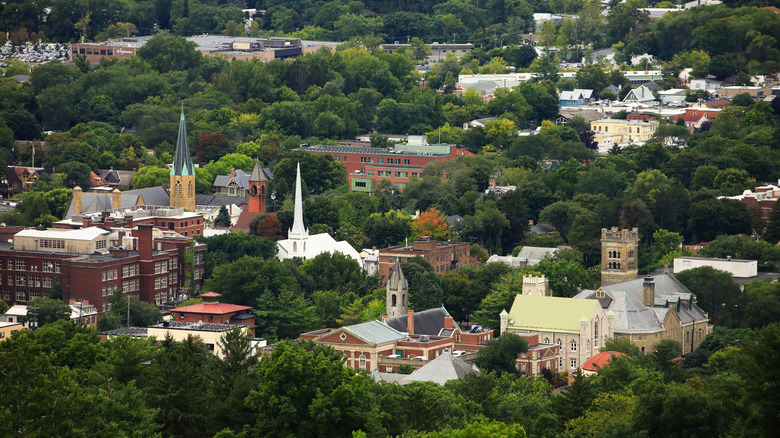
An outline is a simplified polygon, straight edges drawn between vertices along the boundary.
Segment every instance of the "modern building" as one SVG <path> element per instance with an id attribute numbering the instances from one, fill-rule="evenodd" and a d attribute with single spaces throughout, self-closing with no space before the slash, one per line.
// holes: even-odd
<path id="1" fill-rule="evenodd" d="M 548 362 L 556 359 L 551 355 L 547 363 L 539 363 L 540 368 L 546 365 L 555 370 L 562 371 L 574 371 L 603 346 L 606 339 L 613 337 L 613 322 L 610 316 L 605 313 L 598 301 L 582 303 L 572 298 L 518 294 L 509 312 L 503 311 L 500 315 L 501 333 L 508 332 L 517 334 L 521 336 L 538 335 L 538 344 L 545 346 L 558 345 L 561 361 L 557 363 Z"/>
<path id="2" fill-rule="evenodd" d="M 324 145 L 309 147 L 303 147 L 298 150 L 310 153 L 325 153 L 333 156 L 335 160 L 343 164 L 347 171 L 350 186 L 350 190 L 373 193 L 380 182 L 387 179 L 396 188 L 404 188 L 410 180 L 422 177 L 423 170 L 426 164 L 438 161 L 453 160 L 460 156 L 474 154 L 464 150 L 457 149 L 455 145 L 447 144 L 428 144 L 426 136 L 409 136 L 407 143 L 397 144 L 392 148 L 385 149 L 381 148 L 342 146 L 330 146 Z M 447 181 L 448 175 L 444 174 L 443 178 Z"/>
<path id="3" fill-rule="evenodd" d="M 68 303 L 72 299 L 91 303 L 100 311 L 108 310 L 108 297 L 116 290 L 121 288 L 123 295 L 132 295 L 146 302 L 162 305 L 178 301 L 189 282 L 188 271 L 192 268 L 191 285 L 195 290 L 199 290 L 203 274 L 205 245 L 193 243 L 191 239 L 180 237 L 154 237 L 153 224 L 138 224 L 133 230 L 114 233 L 96 226 L 75 230 L 24 230 L 15 234 L 11 242 L 0 242 L 0 295 L 5 302 L 11 304 L 26 304 L 29 300 L 46 295 L 57 282 L 61 288 L 64 302 Z M 186 257 L 192 257 L 192 267 L 187 266 Z"/>
<path id="4" fill-rule="evenodd" d="M 711 331 L 708 315 L 696 303 L 696 297 L 671 274 L 666 273 L 653 277 L 640 278 L 614 284 L 605 285 L 595 291 L 585 289 L 574 298 L 589 300 L 599 304 L 605 312 L 613 318 L 614 322 L 613 330 L 615 339 L 628 339 L 644 353 L 651 353 L 660 341 L 665 339 L 674 340 L 681 344 L 683 355 L 693 351 Z"/>
<path id="5" fill-rule="evenodd" d="M 742 278 L 747 278 L 756 277 L 758 273 L 758 260 L 734 259 L 730 257 L 724 258 L 712 258 L 700 257 L 682 256 L 674 259 L 674 274 L 690 269 L 706 266 L 719 270 L 729 272 L 733 277 Z"/>
<path id="6" fill-rule="evenodd" d="M 389 278 L 390 270 L 398 261 L 405 262 L 410 258 L 418 256 L 423 258 L 433 266 L 436 273 L 441 274 L 465 265 L 479 266 L 479 261 L 470 255 L 470 244 L 467 242 L 435 241 L 423 236 L 410 244 L 393 246 L 379 250 L 379 263 L 378 270 L 380 277 Z"/>
<path id="7" fill-rule="evenodd" d="M 294 216 L 293 226 L 288 232 L 288 238 L 277 242 L 277 257 L 281 260 L 296 258 L 307 260 L 313 258 L 322 253 L 332 253 L 339 252 L 356 261 L 363 268 L 363 263 L 359 253 L 347 241 L 337 241 L 327 233 L 309 235 L 308 229 L 304 226 L 303 215 L 300 168 L 300 163 L 297 167 L 295 193 Z"/>

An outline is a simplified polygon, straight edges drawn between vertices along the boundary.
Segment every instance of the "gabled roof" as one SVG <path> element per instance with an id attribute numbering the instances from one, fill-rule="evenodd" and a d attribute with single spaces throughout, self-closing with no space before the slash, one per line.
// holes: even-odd
<path id="1" fill-rule="evenodd" d="M 157 206 L 170 206 L 170 195 L 167 189 L 163 186 L 157 186 L 155 187 L 151 187 L 126 191 L 122 194 L 133 194 L 141 196 L 144 205 Z"/>
<path id="2" fill-rule="evenodd" d="M 176 148 L 173 162 L 170 173 L 172 175 L 178 175 L 185 176 L 194 175 L 195 172 L 190 153 L 187 136 L 187 132 L 183 107 L 182 107 Z"/>
<path id="3" fill-rule="evenodd" d="M 607 352 L 602 352 L 595 355 L 586 360 L 581 367 L 583 370 L 596 372 L 599 368 L 603 368 L 609 365 L 609 363 L 613 356 L 625 356 L 625 354 L 620 352 L 614 351 Z"/>
<path id="4" fill-rule="evenodd" d="M 559 251 L 557 248 L 534 247 L 528 246 L 524 246 L 519 253 L 517 257 L 528 259 L 529 264 L 527 265 L 532 266 L 542 260 L 549 255 L 551 256 Z"/>
<path id="5" fill-rule="evenodd" d="M 570 298 L 525 295 L 517 294 L 508 315 L 508 328 L 535 331 L 550 331 L 568 333 L 580 333 L 580 319 L 584 317 L 588 321 L 596 308 L 601 308 L 596 300 L 578 300 Z"/>
<path id="6" fill-rule="evenodd" d="M 389 326 L 375 320 L 364 323 L 343 327 L 344 330 L 364 340 L 369 343 L 376 345 L 406 339 L 407 336 Z"/>
<path id="7" fill-rule="evenodd" d="M 422 367 L 416 370 L 401 380 L 402 385 L 414 382 L 434 382 L 442 387 L 447 381 L 464 378 L 467 375 L 472 373 L 479 374 L 479 371 L 460 359 L 447 352 L 445 352 Z"/>
<path id="8" fill-rule="evenodd" d="M 630 91 L 622 101 L 634 101 L 641 102 L 654 101 L 655 97 L 652 92 L 652 90 L 644 85 L 642 85 Z"/>
<path id="9" fill-rule="evenodd" d="M 82 208 L 81 213 L 91 213 L 107 211 L 112 209 L 112 194 L 86 192 L 82 194 Z M 142 204 L 142 198 L 137 194 L 127 192 L 122 192 L 121 199 L 121 207 L 124 208 Z M 63 219 L 68 219 L 74 215 L 73 199 L 72 197 Z"/>
<path id="10" fill-rule="evenodd" d="M 440 307 L 416 312 L 414 312 L 414 335 L 427 335 L 440 336 L 445 329 L 444 322 L 445 318 L 451 316 L 444 307 Z M 398 316 L 385 319 L 385 324 L 400 332 L 409 332 L 408 327 L 408 315 L 400 315 Z M 453 322 L 454 327 L 458 326 Z"/>
<path id="11" fill-rule="evenodd" d="M 259 160 L 257 159 L 249 179 L 250 182 L 260 182 L 271 181 L 274 179 L 273 174 L 270 168 L 263 168 Z"/>
<path id="12" fill-rule="evenodd" d="M 201 206 L 214 206 L 229 205 L 234 204 L 239 206 L 247 203 L 246 197 L 223 196 L 217 195 L 199 194 L 195 194 L 196 205 Z"/>
<path id="13" fill-rule="evenodd" d="M 239 229 L 245 231 L 249 231 L 249 226 L 253 220 L 257 217 L 261 215 L 261 213 L 257 212 L 242 211 L 240 214 L 236 224 L 231 227 L 231 230 L 234 231 Z"/>

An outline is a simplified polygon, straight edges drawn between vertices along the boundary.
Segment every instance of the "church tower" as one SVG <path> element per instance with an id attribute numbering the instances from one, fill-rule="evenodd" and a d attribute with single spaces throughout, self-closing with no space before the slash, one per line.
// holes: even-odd
<path id="1" fill-rule="evenodd" d="M 260 161 L 257 159 L 249 179 L 248 211 L 250 212 L 264 214 L 266 213 L 266 187 L 268 181 L 262 168 Z"/>
<path id="2" fill-rule="evenodd" d="M 195 173 L 189 149 L 187 137 L 187 133 L 184 114 L 182 106 L 178 136 L 175 154 L 170 173 L 170 206 L 175 207 L 181 207 L 188 211 L 193 212 L 196 210 L 195 197 Z"/>
<path id="3" fill-rule="evenodd" d="M 407 315 L 408 309 L 408 283 L 401 269 L 399 258 L 396 258 L 395 264 L 391 271 L 389 279 L 386 286 L 386 312 L 389 317 Z"/>
<path id="4" fill-rule="evenodd" d="M 292 241 L 292 257 L 302 256 L 306 253 L 309 234 L 307 229 L 305 228 L 303 220 L 302 199 L 302 189 L 300 169 L 300 162 L 297 166 L 295 193 L 294 216 L 294 220 L 292 228 L 288 232 L 288 240 Z"/>
<path id="5" fill-rule="evenodd" d="M 610 229 L 603 228 L 601 240 L 602 245 L 601 256 L 601 285 L 605 286 L 637 279 L 638 269 L 638 227 L 631 230 L 614 227 Z"/>

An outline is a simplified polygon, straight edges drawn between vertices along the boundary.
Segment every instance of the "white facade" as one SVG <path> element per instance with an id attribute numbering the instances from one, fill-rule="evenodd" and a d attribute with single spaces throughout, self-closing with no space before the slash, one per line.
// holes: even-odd
<path id="1" fill-rule="evenodd" d="M 277 241 L 278 260 L 292 259 L 298 257 L 306 260 L 313 258 L 322 253 L 330 253 L 339 252 L 353 259 L 363 268 L 363 261 L 358 252 L 347 241 L 337 241 L 327 233 L 323 233 L 310 236 L 304 225 L 303 219 L 301 185 L 300 164 L 298 164 L 296 178 L 295 199 L 294 220 L 292 228 L 288 232 L 288 239 Z"/>
<path id="2" fill-rule="evenodd" d="M 731 273 L 733 277 L 746 278 L 757 276 L 757 260 L 733 259 L 729 258 L 725 259 L 715 258 L 691 257 L 679 257 L 674 259 L 674 272 L 677 273 L 687 270 L 704 266 L 709 266 L 715 269 L 725 271 Z"/>

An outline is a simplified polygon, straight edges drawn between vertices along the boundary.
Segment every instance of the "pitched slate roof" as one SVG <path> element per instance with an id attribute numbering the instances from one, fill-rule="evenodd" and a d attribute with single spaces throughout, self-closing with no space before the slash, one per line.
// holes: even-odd
<path id="1" fill-rule="evenodd" d="M 523 246 L 517 257 L 524 258 L 528 260 L 528 266 L 533 266 L 550 254 L 550 256 L 560 251 L 556 248 L 534 247 L 528 246 Z"/>
<path id="2" fill-rule="evenodd" d="M 447 381 L 464 378 L 467 375 L 472 373 L 479 374 L 479 371 L 460 359 L 447 352 L 441 355 L 402 379 L 400 383 L 405 385 L 414 382 L 434 382 L 442 387 Z"/>
<path id="3" fill-rule="evenodd" d="M 187 132 L 183 107 L 182 108 L 176 149 L 174 158 L 170 173 L 172 175 L 178 175 L 187 176 L 195 174 L 194 168 L 191 157 L 187 137 Z"/>
<path id="4" fill-rule="evenodd" d="M 112 209 L 112 194 L 86 192 L 82 194 L 82 209 L 81 213 L 91 213 L 107 211 Z M 121 201 L 121 208 L 129 207 L 141 204 L 141 197 L 137 194 L 127 192 L 122 192 Z M 74 214 L 73 198 L 72 197 L 63 219 L 71 218 Z"/>
<path id="5" fill-rule="evenodd" d="M 170 195 L 167 189 L 163 186 L 157 186 L 155 187 L 151 187 L 126 191 L 122 194 L 133 194 L 140 195 L 145 205 L 156 206 L 170 206 Z"/>
<path id="6" fill-rule="evenodd" d="M 234 204 L 239 206 L 247 203 L 246 197 L 222 196 L 217 195 L 201 194 L 196 194 L 196 205 L 209 206 L 214 206 L 229 205 Z"/>
<path id="7" fill-rule="evenodd" d="M 368 342 L 376 345 L 400 340 L 408 338 L 407 336 L 389 326 L 375 320 L 364 323 L 344 327 L 343 329 L 354 335 L 359 337 Z"/>
<path id="8" fill-rule="evenodd" d="M 578 300 L 569 298 L 523 295 L 517 294 L 508 315 L 508 328 L 536 331 L 551 331 L 567 333 L 580 333 L 580 321 L 583 317 L 588 321 L 596 307 L 601 307 L 597 300 Z"/>
<path id="9" fill-rule="evenodd" d="M 444 324 L 444 319 L 451 316 L 444 307 L 440 307 L 416 312 L 414 312 L 414 334 L 419 335 L 427 335 L 440 336 L 443 331 L 445 331 Z M 400 315 L 385 320 L 385 324 L 400 332 L 409 332 L 407 323 L 408 323 L 407 315 Z M 458 326 L 453 322 L 454 326 Z"/>

